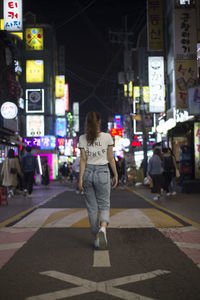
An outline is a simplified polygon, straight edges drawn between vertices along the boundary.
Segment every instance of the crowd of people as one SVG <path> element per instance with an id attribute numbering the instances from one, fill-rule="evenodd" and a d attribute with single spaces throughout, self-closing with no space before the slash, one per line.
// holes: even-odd
<path id="1" fill-rule="evenodd" d="M 149 159 L 147 173 L 149 177 L 151 192 L 155 194 L 153 198 L 154 201 L 159 200 L 161 193 L 166 193 L 166 196 L 175 195 L 176 195 L 176 177 L 180 176 L 175 157 L 172 152 L 171 148 L 167 147 L 162 149 L 162 152 L 159 148 L 155 148 L 153 151 L 153 156 Z"/>
<path id="2" fill-rule="evenodd" d="M 18 155 L 16 157 L 13 149 L 9 149 L 7 157 L 4 161 L 2 166 L 1 173 L 1 186 L 7 189 L 8 198 L 14 197 L 16 191 L 23 192 L 24 196 L 27 196 L 28 198 L 32 198 L 33 187 L 35 180 L 35 174 L 39 174 L 39 170 L 37 161 L 36 156 L 31 153 L 31 147 L 27 146 L 25 150 L 27 151 L 22 155 L 21 160 Z M 42 167 L 42 182 L 40 182 L 46 186 L 50 185 L 49 184 L 49 179 L 51 170 L 48 164 L 47 160 L 44 160 Z"/>

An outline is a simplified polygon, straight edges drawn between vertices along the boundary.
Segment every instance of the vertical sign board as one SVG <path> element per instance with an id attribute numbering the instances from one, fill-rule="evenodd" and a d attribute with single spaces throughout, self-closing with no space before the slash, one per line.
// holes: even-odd
<path id="1" fill-rule="evenodd" d="M 176 108 L 181 109 L 188 109 L 187 96 L 188 98 L 188 89 L 196 85 L 197 73 L 197 40 L 196 17 L 196 13 L 195 9 L 187 8 L 180 8 L 175 10 L 175 33 L 176 31 L 175 40 L 175 65 L 176 67 L 175 71 L 176 93 Z"/>
<path id="2" fill-rule="evenodd" d="M 42 115 L 27 115 L 26 118 L 26 136 L 29 137 L 35 137 L 44 136 L 44 116 Z"/>
<path id="3" fill-rule="evenodd" d="M 63 75 L 57 75 L 55 81 L 55 94 L 57 98 L 64 97 L 64 92 L 65 80 L 65 76 Z"/>
<path id="4" fill-rule="evenodd" d="M 199 116 L 200 114 L 200 86 L 196 86 L 198 87 L 190 88 L 188 91 L 188 109 L 189 107 L 188 111 L 190 115 L 195 115 Z"/>
<path id="5" fill-rule="evenodd" d="M 149 112 L 152 113 L 161 113 L 165 111 L 165 95 L 164 74 L 164 58 L 161 56 L 153 56 L 148 58 L 148 62 L 149 82 L 149 94 L 150 98 L 149 107 Z"/>
<path id="6" fill-rule="evenodd" d="M 22 31 L 23 29 L 22 7 L 22 0 L 16 0 L 12 1 L 8 0 L 4 0 L 3 3 L 4 9 L 3 7 L 4 15 L 4 30 L 11 31 Z"/>
<path id="7" fill-rule="evenodd" d="M 75 132 L 79 132 L 79 104 L 78 102 L 74 102 L 73 105 L 73 127 Z"/>
<path id="8" fill-rule="evenodd" d="M 43 28 L 26 28 L 26 50 L 43 50 Z"/>
<path id="9" fill-rule="evenodd" d="M 55 129 L 55 135 L 58 137 L 66 137 L 67 122 L 66 118 L 56 118 Z"/>
<path id="10" fill-rule="evenodd" d="M 44 112 L 44 89 L 26 89 L 26 113 L 40 113 Z"/>
<path id="11" fill-rule="evenodd" d="M 68 111 L 69 109 L 69 84 L 65 83 L 64 88 L 64 96 L 60 98 L 62 98 L 64 100 L 65 104 L 65 111 Z"/>
<path id="12" fill-rule="evenodd" d="M 148 12 L 147 11 L 148 21 L 148 47 L 149 51 L 154 51 L 154 50 L 158 51 L 162 51 L 164 42 L 163 35 L 163 0 L 148 0 L 148 4 L 147 8 Z"/>
<path id="13" fill-rule="evenodd" d="M 200 179 L 200 123 L 194 123 L 194 143 L 195 159 L 195 177 L 196 179 Z"/>

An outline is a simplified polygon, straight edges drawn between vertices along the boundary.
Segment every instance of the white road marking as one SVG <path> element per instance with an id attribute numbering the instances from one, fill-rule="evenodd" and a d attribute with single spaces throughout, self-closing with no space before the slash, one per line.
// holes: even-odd
<path id="1" fill-rule="evenodd" d="M 152 300 L 153 298 L 146 297 L 135 293 L 123 290 L 116 288 L 116 286 L 151 279 L 165 274 L 169 274 L 171 271 L 160 270 L 156 270 L 151 272 L 139 274 L 132 275 L 100 282 L 91 281 L 74 276 L 67 274 L 55 271 L 51 271 L 41 272 L 40 274 L 49 276 L 78 286 L 78 287 L 67 289 L 62 290 L 50 293 L 47 293 L 26 298 L 28 300 L 55 300 L 67 298 L 77 295 L 81 295 L 86 293 L 97 292 L 101 292 L 105 294 L 115 296 L 122 299 L 129 300 Z"/>
<path id="2" fill-rule="evenodd" d="M 19 242 L 17 243 L 12 243 L 4 244 L 0 244 L 0 251 L 13 249 L 17 249 L 22 247 L 26 242 Z"/>
<path id="3" fill-rule="evenodd" d="M 178 242 L 175 242 L 175 244 L 179 247 L 184 248 L 199 249 L 200 251 L 200 242 L 199 244 L 193 243 Z"/>
<path id="4" fill-rule="evenodd" d="M 94 251 L 94 256 L 93 267 L 111 267 L 109 255 L 109 251 L 107 250 L 98 250 Z"/>
<path id="5" fill-rule="evenodd" d="M 76 212 L 72 212 L 72 213 L 53 222 L 45 226 L 46 229 L 46 227 L 63 228 L 70 227 L 75 223 L 79 222 L 82 219 L 87 217 L 88 216 L 87 211 L 86 209 L 82 209 Z"/>
<path id="6" fill-rule="evenodd" d="M 173 232 L 182 233 L 180 232 L 185 232 L 189 231 L 198 230 L 198 229 L 192 226 L 188 226 L 184 227 L 170 228 L 159 228 L 159 231 Z"/>
<path id="7" fill-rule="evenodd" d="M 109 227 L 112 228 L 151 228 L 156 226 L 152 223 L 152 222 L 141 210 L 137 209 L 127 209 L 115 215 L 110 218 L 110 222 Z"/>
<path id="8" fill-rule="evenodd" d="M 30 232 L 34 231 L 33 232 L 38 230 L 38 228 L 22 228 L 6 227 L 2 227 L 1 229 L 0 227 L 0 232 L 16 233 L 23 233 Z"/>

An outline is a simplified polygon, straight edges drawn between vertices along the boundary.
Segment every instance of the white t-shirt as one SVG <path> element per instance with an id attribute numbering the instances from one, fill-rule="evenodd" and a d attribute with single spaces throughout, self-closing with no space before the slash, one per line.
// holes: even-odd
<path id="1" fill-rule="evenodd" d="M 85 150 L 87 159 L 87 164 L 98 165 L 103 165 L 108 163 L 107 154 L 108 145 L 109 146 L 113 146 L 113 140 L 110 134 L 108 133 L 101 132 L 93 144 L 88 143 L 86 139 L 86 134 L 80 136 L 79 141 L 79 148 Z"/>

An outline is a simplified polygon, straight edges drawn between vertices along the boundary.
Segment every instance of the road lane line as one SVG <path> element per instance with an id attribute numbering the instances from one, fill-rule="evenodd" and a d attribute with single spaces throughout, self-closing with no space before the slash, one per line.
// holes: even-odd
<path id="1" fill-rule="evenodd" d="M 178 247 L 183 248 L 197 249 L 200 250 L 200 244 L 194 243 L 179 242 L 174 242 Z"/>
<path id="2" fill-rule="evenodd" d="M 93 267 L 111 267 L 109 255 L 109 251 L 107 250 L 95 250 L 94 253 Z"/>
<path id="3" fill-rule="evenodd" d="M 200 230 L 200 223 L 198 223 L 194 221 L 192 221 L 192 220 L 177 213 L 164 207 L 164 206 L 157 204 L 156 202 L 149 199 L 138 192 L 135 191 L 128 187 L 125 187 L 125 189 L 129 190 L 131 192 L 140 197 L 151 204 L 157 208 L 161 209 L 166 212 L 170 213 L 170 214 L 175 216 L 184 221 L 184 222 L 189 224 L 195 227 Z"/>
<path id="4" fill-rule="evenodd" d="M 174 218 L 163 212 L 154 208 L 143 208 L 145 209 L 140 209 L 153 223 L 156 228 L 181 227 L 184 226 L 176 220 Z"/>
<path id="5" fill-rule="evenodd" d="M 0 244 L 0 251 L 13 249 L 17 249 L 22 247 L 26 242 L 19 242 L 17 243 L 12 243 L 4 244 Z"/>

